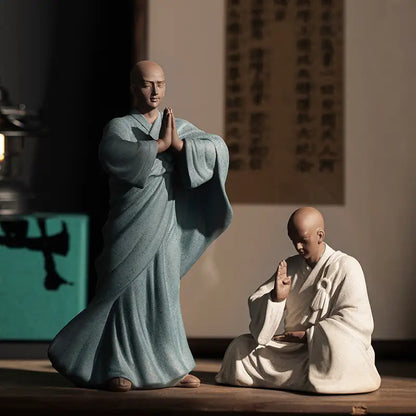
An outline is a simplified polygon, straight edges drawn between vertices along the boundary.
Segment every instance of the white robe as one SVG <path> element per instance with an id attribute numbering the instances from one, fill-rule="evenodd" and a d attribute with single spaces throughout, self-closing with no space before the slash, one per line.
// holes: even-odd
<path id="1" fill-rule="evenodd" d="M 270 293 L 274 286 L 275 274 L 249 298 L 249 307 L 251 320 L 249 328 L 251 333 L 236 338 L 227 349 L 220 372 L 216 376 L 217 383 L 241 386 L 296 390 L 330 394 L 360 393 L 374 391 L 380 387 L 380 377 L 375 366 L 374 350 L 371 345 L 371 336 L 373 329 L 373 321 L 363 272 L 357 260 L 326 245 L 323 255 L 312 271 L 300 254 L 287 259 L 288 273 L 292 281 L 290 293 L 287 299 L 281 302 L 273 302 L 270 297 Z M 307 343 L 293 343 L 272 340 L 274 336 L 286 331 L 306 331 Z"/>

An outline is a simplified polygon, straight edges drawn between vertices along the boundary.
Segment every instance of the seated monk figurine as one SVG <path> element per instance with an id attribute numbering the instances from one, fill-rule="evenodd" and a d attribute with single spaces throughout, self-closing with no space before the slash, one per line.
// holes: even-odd
<path id="1" fill-rule="evenodd" d="M 254 292 L 249 299 L 249 306 L 251 321 L 249 326 L 250 332 L 235 339 L 227 349 L 220 372 L 216 376 L 217 383 L 241 386 L 293 390 L 327 394 L 340 394 L 372 392 L 380 387 L 380 377 L 375 366 L 375 355 L 371 343 L 373 321 L 363 271 L 356 259 L 340 251 L 334 251 L 324 240 L 325 234 L 323 217 L 319 211 L 311 207 L 303 207 L 293 213 L 288 222 L 288 235 L 299 254 L 281 261 L 275 274 Z"/>

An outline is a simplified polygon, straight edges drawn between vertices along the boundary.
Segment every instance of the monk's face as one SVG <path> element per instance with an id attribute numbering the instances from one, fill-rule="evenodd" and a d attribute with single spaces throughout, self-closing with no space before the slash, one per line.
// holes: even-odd
<path id="1" fill-rule="evenodd" d="M 164 73 L 162 68 L 158 65 L 154 63 L 146 63 L 139 66 L 132 88 L 133 93 L 135 97 L 137 107 L 143 112 L 146 112 L 158 108 L 165 94 L 165 86 L 166 86 Z"/>
<path id="2" fill-rule="evenodd" d="M 294 224 L 289 227 L 288 232 L 289 237 L 298 253 L 304 258 L 308 265 L 313 267 L 318 261 L 322 254 L 323 235 L 320 228 L 313 225 L 312 226 L 306 223 Z"/>

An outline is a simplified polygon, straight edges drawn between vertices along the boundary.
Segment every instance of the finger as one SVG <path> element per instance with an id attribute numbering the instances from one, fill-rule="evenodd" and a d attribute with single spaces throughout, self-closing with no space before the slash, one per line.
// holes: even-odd
<path id="1" fill-rule="evenodd" d="M 280 278 L 285 277 L 287 273 L 287 269 L 283 262 L 280 262 L 278 267 L 278 271 L 277 271 L 279 279 Z"/>
<path id="2" fill-rule="evenodd" d="M 172 107 L 171 109 L 170 107 L 170 111 L 173 121 L 174 124 L 175 122 L 175 117 L 173 111 Z"/>
<path id="3" fill-rule="evenodd" d="M 167 130 L 171 130 L 172 128 L 172 118 L 170 113 L 168 113 L 166 121 L 166 128 Z"/>
<path id="4" fill-rule="evenodd" d="M 290 342 L 291 339 L 290 336 L 289 336 L 286 334 L 284 334 L 280 340 L 282 342 Z"/>
<path id="5" fill-rule="evenodd" d="M 175 128 L 174 121 L 173 113 L 170 113 L 170 128 L 173 130 Z"/>
<path id="6" fill-rule="evenodd" d="M 169 112 L 168 108 L 165 108 L 163 113 L 163 117 L 162 122 L 166 125 L 168 123 L 169 119 Z"/>

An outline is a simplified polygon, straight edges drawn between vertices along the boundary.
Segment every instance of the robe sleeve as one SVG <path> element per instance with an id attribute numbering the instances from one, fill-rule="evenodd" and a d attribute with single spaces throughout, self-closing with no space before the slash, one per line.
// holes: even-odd
<path id="1" fill-rule="evenodd" d="M 207 133 L 185 120 L 181 119 L 176 119 L 179 138 L 184 141 L 184 155 L 181 159 L 181 171 L 182 181 L 185 187 L 190 188 L 196 188 L 212 179 L 214 175 L 218 163 L 223 164 L 218 168 L 223 172 L 228 170 L 228 150 L 222 138 L 214 134 Z"/>
<path id="2" fill-rule="evenodd" d="M 337 393 L 341 394 L 367 392 L 375 390 L 380 386 L 380 378 L 374 363 L 374 352 L 371 345 L 371 336 L 373 329 L 373 321 L 363 272 L 359 263 L 353 257 L 345 256 L 339 263 L 334 266 L 337 270 L 331 272 L 337 274 L 331 307 L 328 315 L 307 330 L 308 344 L 310 365 L 309 370 L 309 380 L 318 393 Z"/>
<path id="3" fill-rule="evenodd" d="M 153 166 L 157 153 L 157 145 L 156 141 L 152 139 L 146 140 L 137 140 L 129 126 L 123 123 L 121 119 L 113 119 L 104 130 L 103 138 L 100 144 L 99 151 L 99 157 L 103 167 L 106 172 L 120 181 L 128 183 L 139 188 L 143 188 Z"/>
<path id="4" fill-rule="evenodd" d="M 185 120 L 181 119 L 175 119 L 179 137 L 184 143 L 184 151 L 174 159 L 177 166 L 175 172 L 179 180 L 175 180 L 175 200 L 176 218 L 180 235 L 181 259 L 181 276 L 185 275 L 196 260 L 217 237 L 229 226 L 232 216 L 232 210 L 225 189 L 225 185 L 228 169 L 228 150 L 223 139 L 216 135 L 204 132 Z"/>
<path id="5" fill-rule="evenodd" d="M 249 326 L 250 332 L 259 345 L 265 345 L 270 342 L 272 338 L 276 333 L 283 318 L 286 301 L 276 302 L 271 300 L 270 293 L 274 286 L 275 274 L 266 283 L 259 287 L 255 293 L 248 300 L 250 316 L 251 320 Z"/>
<path id="6" fill-rule="evenodd" d="M 216 152 L 215 145 L 209 140 L 195 140 L 189 139 L 185 141 L 185 152 L 186 164 L 183 170 L 183 178 L 186 186 L 190 188 L 195 188 L 201 185 L 211 179 L 213 175 L 216 161 Z"/>

